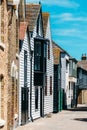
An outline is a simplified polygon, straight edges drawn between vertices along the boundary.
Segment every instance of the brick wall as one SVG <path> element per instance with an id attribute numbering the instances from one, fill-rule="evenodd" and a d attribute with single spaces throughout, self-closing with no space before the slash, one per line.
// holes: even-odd
<path id="1" fill-rule="evenodd" d="M 4 119 L 6 123 L 4 127 L 0 129 L 4 130 L 8 130 L 13 129 L 14 126 L 15 128 L 15 122 L 16 122 L 15 118 L 15 114 L 18 114 L 18 102 L 17 98 L 18 94 L 17 90 L 18 86 L 18 81 L 17 77 L 18 69 L 18 58 L 16 57 L 16 53 L 18 53 L 18 34 L 17 20 L 14 8 L 11 5 L 8 11 L 7 9 L 6 2 L 5 0 L 4 0 L 0 6 L 0 26 L 3 28 L 0 28 L 0 34 L 1 32 L 0 39 L 5 47 L 4 49 L 1 45 L 0 48 L 0 76 L 3 75 L 3 79 L 2 86 L 0 84 L 1 89 L 0 90 L 1 95 L 0 104 L 0 119 Z M 1 83 L 1 79 L 0 81 Z"/>

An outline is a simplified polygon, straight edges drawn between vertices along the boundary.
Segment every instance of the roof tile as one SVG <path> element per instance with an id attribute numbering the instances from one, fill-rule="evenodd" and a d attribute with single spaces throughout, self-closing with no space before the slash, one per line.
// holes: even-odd
<path id="1" fill-rule="evenodd" d="M 33 31 L 35 25 L 37 21 L 40 10 L 41 6 L 40 4 L 27 4 L 26 7 L 26 21 L 28 22 L 29 26 L 29 31 Z"/>
<path id="2" fill-rule="evenodd" d="M 49 15 L 49 13 L 45 12 L 43 14 L 42 12 L 43 23 L 44 35 L 45 37 L 46 33 L 47 26 Z"/>

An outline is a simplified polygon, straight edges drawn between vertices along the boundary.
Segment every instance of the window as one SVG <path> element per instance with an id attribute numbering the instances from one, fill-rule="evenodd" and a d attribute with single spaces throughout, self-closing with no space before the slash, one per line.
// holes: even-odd
<path id="1" fill-rule="evenodd" d="M 70 87 L 71 83 L 69 81 L 69 87 L 66 88 L 69 88 L 68 93 L 69 98 L 70 96 Z"/>
<path id="2" fill-rule="evenodd" d="M 37 70 L 41 70 L 41 43 L 39 42 L 35 42 L 34 55 L 34 69 Z"/>
<path id="3" fill-rule="evenodd" d="M 52 95 L 52 76 L 50 76 L 50 95 Z"/>
<path id="4" fill-rule="evenodd" d="M 69 63 L 66 59 L 66 73 L 68 73 L 68 67 Z"/>
<path id="5" fill-rule="evenodd" d="M 39 109 L 38 108 L 38 89 L 39 88 L 35 87 L 35 110 Z"/>
<path id="6" fill-rule="evenodd" d="M 50 44 L 48 44 L 48 59 L 50 59 Z"/>
<path id="7" fill-rule="evenodd" d="M 24 50 L 24 87 L 27 87 L 27 51 Z"/>
<path id="8" fill-rule="evenodd" d="M 45 72 L 46 72 L 46 68 L 47 58 L 47 44 L 44 44 L 44 67 L 43 67 Z"/>
<path id="9" fill-rule="evenodd" d="M 4 119 L 4 103 L 3 105 L 4 99 L 4 79 L 3 75 L 0 75 L 0 109 L 1 107 L 0 111 L 1 109 L 0 114 L 0 118 Z"/>
<path id="10" fill-rule="evenodd" d="M 47 56 L 47 44 L 44 44 L 44 58 L 48 57 Z"/>
<path id="11" fill-rule="evenodd" d="M 17 113 L 18 109 L 17 111 L 18 105 L 17 107 L 18 102 L 17 98 L 18 100 L 18 92 L 17 94 L 18 90 L 17 88 L 18 86 L 18 80 L 16 78 L 16 82 L 15 95 L 15 113 Z"/>
<path id="12" fill-rule="evenodd" d="M 1 13 L 1 39 L 0 39 L 3 44 L 4 42 L 4 3 L 2 3 L 1 10 L 2 10 Z"/>
<path id="13" fill-rule="evenodd" d="M 47 96 L 47 76 L 45 76 L 45 96 Z"/>

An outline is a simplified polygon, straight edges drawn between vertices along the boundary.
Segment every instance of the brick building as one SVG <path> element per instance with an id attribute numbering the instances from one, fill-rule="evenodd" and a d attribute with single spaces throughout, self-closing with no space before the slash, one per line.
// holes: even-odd
<path id="1" fill-rule="evenodd" d="M 14 1 L 10 0 L 1 0 L 0 3 L 0 67 L 1 65 L 0 70 L 0 129 L 5 130 L 9 130 L 13 129 L 16 125 L 17 124 L 18 110 L 18 103 L 17 96 L 18 92 L 17 94 L 18 84 L 18 29 L 16 26 L 18 21 L 17 18 L 17 5 L 14 4 Z"/>

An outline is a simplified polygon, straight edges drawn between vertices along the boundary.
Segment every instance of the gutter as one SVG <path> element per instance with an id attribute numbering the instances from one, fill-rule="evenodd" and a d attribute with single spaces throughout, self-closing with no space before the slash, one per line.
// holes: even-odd
<path id="1" fill-rule="evenodd" d="M 30 60 L 30 64 L 31 68 L 30 73 L 30 119 L 33 123 L 32 110 L 32 64 L 33 52 L 34 51 L 30 50 L 31 51 L 30 55 L 31 53 L 30 57 L 31 55 Z"/>

